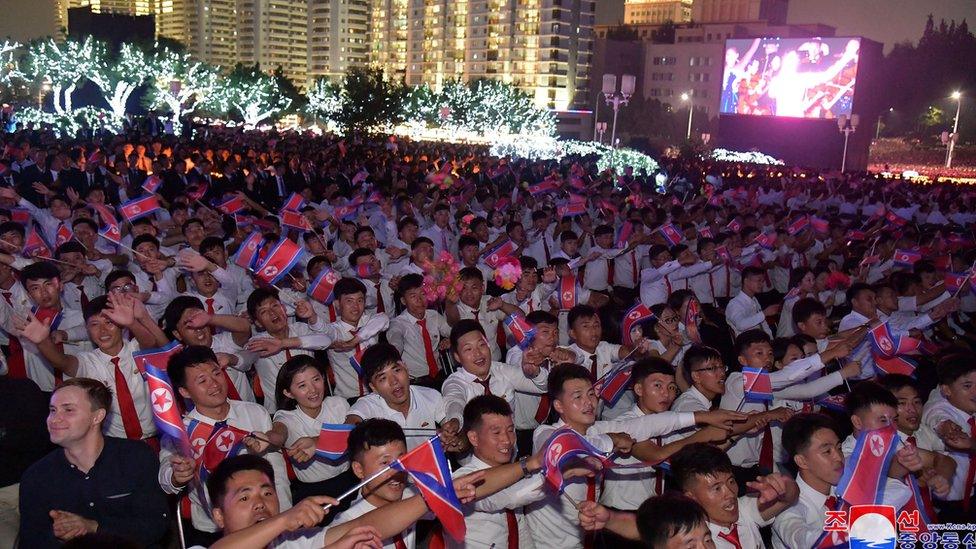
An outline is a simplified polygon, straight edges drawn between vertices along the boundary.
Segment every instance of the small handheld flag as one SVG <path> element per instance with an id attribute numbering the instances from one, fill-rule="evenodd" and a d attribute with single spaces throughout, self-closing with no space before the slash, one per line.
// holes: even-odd
<path id="1" fill-rule="evenodd" d="M 61 223 L 58 228 L 56 233 L 55 240 L 55 247 L 58 247 L 63 244 L 69 241 L 73 238 L 73 231 L 67 224 Z"/>
<path id="2" fill-rule="evenodd" d="M 900 439 L 894 424 L 881 429 L 861 432 L 857 435 L 855 448 L 846 461 L 844 473 L 838 483 L 836 490 L 837 495 L 851 505 L 881 504 L 886 479 L 897 444 Z"/>
<path id="3" fill-rule="evenodd" d="M 536 332 L 535 328 L 525 317 L 522 313 L 517 311 L 505 318 L 504 323 L 505 327 L 509 330 L 519 348 L 523 350 L 529 347 L 534 339 Z"/>
<path id="4" fill-rule="evenodd" d="M 610 463 L 606 455 L 575 431 L 569 428 L 564 428 L 556 431 L 545 444 L 543 454 L 543 464 L 542 473 L 547 482 L 561 494 L 565 489 L 566 483 L 561 470 L 562 465 L 571 460 L 577 458 L 595 457 L 605 464 Z"/>
<path id="5" fill-rule="evenodd" d="M 145 364 L 145 370 L 146 380 L 148 385 L 150 401 L 155 422 L 160 431 L 174 441 L 184 456 L 191 457 L 193 453 L 189 437 L 177 404 L 176 394 L 167 373 L 151 364 Z"/>
<path id="6" fill-rule="evenodd" d="M 804 215 L 791 223 L 787 228 L 787 232 L 790 236 L 794 236 L 800 233 L 806 229 L 810 226 L 811 222 L 809 217 Z"/>
<path id="7" fill-rule="evenodd" d="M 303 208 L 306 204 L 306 200 L 302 196 L 297 193 L 293 192 L 284 203 L 281 208 L 283 212 L 286 211 L 292 211 L 297 212 Z"/>
<path id="8" fill-rule="evenodd" d="M 506 240 L 483 253 L 484 261 L 487 266 L 493 269 L 497 268 L 502 259 L 511 256 L 514 252 L 517 246 L 509 239 Z"/>
<path id="9" fill-rule="evenodd" d="M 639 302 L 628 311 L 624 317 L 622 324 L 622 340 L 625 345 L 630 346 L 634 345 L 633 333 L 635 328 L 639 326 L 641 322 L 655 317 L 651 310 L 642 303 Z"/>
<path id="10" fill-rule="evenodd" d="M 810 218 L 810 226 L 818 233 L 825 234 L 829 232 L 829 221 L 814 216 Z"/>
<path id="11" fill-rule="evenodd" d="M 308 286 L 307 291 L 308 295 L 325 305 L 329 305 L 333 300 L 333 290 L 340 277 L 337 272 L 332 269 L 325 267 Z"/>
<path id="12" fill-rule="evenodd" d="M 559 307 L 561 311 L 567 311 L 578 305 L 578 287 L 576 277 L 570 274 L 561 278 L 559 285 Z"/>
<path id="13" fill-rule="evenodd" d="M 271 285 L 276 284 L 287 275 L 289 271 L 299 263 L 305 252 L 302 248 L 286 237 L 283 237 L 273 246 L 265 259 L 255 271 L 255 276 L 264 283 Z"/>
<path id="14" fill-rule="evenodd" d="M 466 530 L 464 515 L 460 502 L 455 492 L 448 463 L 439 438 L 435 436 L 391 463 L 391 467 L 399 471 L 407 473 L 412 479 L 428 506 L 442 524 L 444 531 L 457 541 L 461 541 L 465 538 Z"/>
<path id="15" fill-rule="evenodd" d="M 239 453 L 245 437 L 249 436 L 249 433 L 229 425 L 224 421 L 219 421 L 214 424 L 200 459 L 200 478 L 203 483 L 208 475 L 226 458 Z"/>
<path id="16" fill-rule="evenodd" d="M 218 210 L 228 215 L 233 215 L 245 209 L 246 207 L 246 202 L 241 196 L 234 194 L 216 206 Z"/>
<path id="17" fill-rule="evenodd" d="M 697 344 L 701 344 L 702 340 L 699 328 L 699 324 L 701 316 L 700 304 L 696 298 L 691 298 L 688 303 L 686 309 L 684 321 L 686 333 L 691 341 Z"/>
<path id="18" fill-rule="evenodd" d="M 769 401 L 773 400 L 773 392 L 771 380 L 768 371 L 762 368 L 742 367 L 744 398 L 755 401 Z"/>
<path id="19" fill-rule="evenodd" d="M 673 224 L 665 224 L 660 227 L 659 230 L 671 247 L 675 246 L 681 242 L 683 238 L 683 236 L 679 228 Z"/>
<path id="20" fill-rule="evenodd" d="M 38 258 L 49 258 L 53 257 L 52 251 L 38 231 L 37 228 L 32 226 L 25 240 L 23 253 L 27 257 Z"/>
<path id="21" fill-rule="evenodd" d="M 173 341 L 165 346 L 158 348 L 136 351 L 132 353 L 133 359 L 140 371 L 145 373 L 150 366 L 160 371 L 167 372 L 169 358 L 183 349 L 183 345 L 178 341 Z"/>
<path id="22" fill-rule="evenodd" d="M 119 209 L 124 218 L 130 223 L 138 219 L 152 214 L 161 209 L 158 201 L 158 197 L 154 194 L 150 194 L 126 202 L 121 205 Z"/>
<path id="23" fill-rule="evenodd" d="M 632 374 L 633 363 L 624 363 L 611 370 L 594 383 L 593 387 L 598 396 L 607 403 L 607 406 L 613 408 L 629 387 Z"/>
<path id="24" fill-rule="evenodd" d="M 263 236 L 260 231 L 254 231 L 243 241 L 237 253 L 234 258 L 234 263 L 244 269 L 250 270 L 255 263 L 260 248 L 263 241 Z"/>
<path id="25" fill-rule="evenodd" d="M 282 226 L 303 231 L 308 231 L 313 229 L 305 215 L 296 211 L 286 210 L 282 210 L 279 216 Z"/>
<path id="26" fill-rule="evenodd" d="M 162 179 L 157 175 L 154 174 L 147 177 L 142 184 L 141 187 L 149 193 L 156 193 L 162 183 Z"/>
<path id="27" fill-rule="evenodd" d="M 914 264 L 922 259 L 922 255 L 919 251 L 911 250 L 898 249 L 894 252 L 893 261 L 896 266 L 903 268 L 912 268 Z"/>
<path id="28" fill-rule="evenodd" d="M 354 429 L 354 425 L 348 424 L 333 424 L 323 423 L 317 442 L 315 453 L 316 457 L 336 461 L 341 460 L 345 455 L 348 449 L 348 440 L 350 432 Z"/>

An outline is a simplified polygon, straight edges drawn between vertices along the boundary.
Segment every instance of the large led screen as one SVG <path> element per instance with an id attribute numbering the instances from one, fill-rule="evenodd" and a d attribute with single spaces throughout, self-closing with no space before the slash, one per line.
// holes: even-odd
<path id="1" fill-rule="evenodd" d="M 758 38 L 754 39 L 731 39 L 726 41 L 725 59 L 720 112 L 724 114 L 739 114 L 827 119 L 851 114 L 857 71 L 860 42 L 858 38 L 815 38 L 801 39 Z"/>

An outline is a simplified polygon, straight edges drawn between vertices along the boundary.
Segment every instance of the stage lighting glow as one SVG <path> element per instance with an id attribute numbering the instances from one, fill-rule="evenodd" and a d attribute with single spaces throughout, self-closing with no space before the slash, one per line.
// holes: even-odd
<path id="1" fill-rule="evenodd" d="M 831 119 L 844 115 L 850 116 L 856 81 L 860 43 L 859 38 L 820 38 L 798 39 L 757 38 L 753 39 L 731 39 L 726 41 L 725 64 L 720 112 L 724 114 L 741 114 L 806 118 Z"/>

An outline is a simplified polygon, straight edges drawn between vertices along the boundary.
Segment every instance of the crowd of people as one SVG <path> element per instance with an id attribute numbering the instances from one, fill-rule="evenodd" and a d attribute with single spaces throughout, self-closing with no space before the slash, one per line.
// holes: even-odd
<path id="1" fill-rule="evenodd" d="M 826 528 L 845 507 L 837 492 L 846 468 L 858 462 L 865 433 L 897 430 L 876 502 L 895 507 L 901 534 L 925 531 L 928 524 L 971 523 L 976 461 L 976 295 L 972 292 L 976 192 L 950 183 L 921 186 L 868 174 L 841 175 L 787 168 L 666 159 L 664 186 L 650 173 L 598 171 L 594 157 L 543 161 L 491 157 L 485 147 L 356 136 L 341 137 L 209 129 L 181 139 L 133 133 L 72 141 L 29 130 L 6 136 L 0 167 L 0 433 L 0 541 L 22 547 L 421 547 L 494 548 L 693 547 L 805 549 L 845 544 L 847 530 Z M 444 533 L 431 505 L 391 463 L 435 437 L 448 454 L 467 529 L 463 540 Z M 547 463 L 550 437 L 571 429 L 603 458 Z M 149 387 L 142 352 L 169 348 L 165 369 L 181 403 L 168 403 Z M 240 451 L 208 464 L 209 434 L 241 432 Z M 291 241 L 302 251 L 267 280 L 253 268 Z M 153 416 L 178 404 L 192 450 L 188 451 Z M 350 425 L 345 451 L 330 455 L 318 446 L 323 425 Z M 559 490 L 541 471 L 562 468 Z M 622 379 L 624 389 L 610 395 L 606 387 Z"/>

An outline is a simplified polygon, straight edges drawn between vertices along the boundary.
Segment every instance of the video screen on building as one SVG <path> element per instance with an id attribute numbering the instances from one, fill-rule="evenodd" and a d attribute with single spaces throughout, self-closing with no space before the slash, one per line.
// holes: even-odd
<path id="1" fill-rule="evenodd" d="M 731 39 L 726 41 L 725 58 L 720 112 L 724 114 L 738 114 L 828 119 L 851 114 L 856 81 L 860 40 L 856 38 L 781 38 Z"/>

